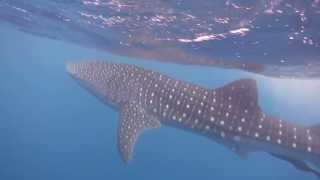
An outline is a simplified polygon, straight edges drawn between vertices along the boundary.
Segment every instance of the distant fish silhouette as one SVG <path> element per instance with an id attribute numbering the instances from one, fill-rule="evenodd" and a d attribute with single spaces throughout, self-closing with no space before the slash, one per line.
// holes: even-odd
<path id="1" fill-rule="evenodd" d="M 120 111 L 118 133 L 118 148 L 124 161 L 127 162 L 131 159 L 135 143 L 142 132 L 147 129 L 159 128 L 161 124 L 187 130 L 207 137 L 229 148 L 241 157 L 246 157 L 248 152 L 257 151 L 264 151 L 276 157 L 292 164 L 298 169 L 307 172 L 311 172 L 320 177 L 318 172 L 310 167 L 307 162 L 317 166 L 320 161 L 320 128 L 316 126 L 310 128 L 301 126 L 268 116 L 261 111 L 257 101 L 257 95 L 256 82 L 251 79 L 238 80 L 217 89 L 208 89 L 182 81 L 174 79 L 156 72 L 131 65 L 100 62 L 84 62 L 80 63 L 67 63 L 67 72 L 82 85 L 105 103 Z"/>

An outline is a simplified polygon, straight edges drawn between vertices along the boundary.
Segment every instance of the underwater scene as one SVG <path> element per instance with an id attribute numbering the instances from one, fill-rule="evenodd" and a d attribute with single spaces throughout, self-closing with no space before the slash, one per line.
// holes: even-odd
<path id="1" fill-rule="evenodd" d="M 111 180 L 134 179 L 209 179 L 246 179 L 250 180 L 265 179 L 315 180 L 320 178 L 320 27 L 320 0 L 259 0 L 255 1 L 243 0 L 78 0 L 0 0 L 0 180 L 85 179 L 106 179 Z"/>

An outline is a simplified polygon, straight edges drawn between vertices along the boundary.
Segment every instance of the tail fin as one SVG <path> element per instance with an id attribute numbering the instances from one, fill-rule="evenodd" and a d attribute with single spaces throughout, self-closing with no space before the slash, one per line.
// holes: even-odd
<path id="1" fill-rule="evenodd" d="M 306 172 L 313 173 L 315 176 L 320 177 L 320 172 L 312 168 L 305 163 L 305 162 L 298 160 L 288 157 L 282 155 L 278 155 L 273 153 L 269 153 L 273 156 L 282 160 L 287 161 L 287 162 L 292 164 L 296 169 Z"/>

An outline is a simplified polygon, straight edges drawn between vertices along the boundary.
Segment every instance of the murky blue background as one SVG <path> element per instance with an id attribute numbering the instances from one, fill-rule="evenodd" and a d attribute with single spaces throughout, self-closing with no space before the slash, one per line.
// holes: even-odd
<path id="1" fill-rule="evenodd" d="M 217 179 L 268 179 L 310 180 L 317 179 L 313 175 L 300 172 L 285 162 L 276 159 L 264 153 L 254 153 L 246 160 L 241 159 L 227 149 L 206 138 L 178 130 L 165 127 L 155 130 L 146 132 L 137 143 L 133 159 L 128 166 L 123 165 L 116 148 L 117 113 L 97 100 L 74 82 L 65 71 L 65 60 L 71 60 L 75 61 L 93 59 L 111 60 L 132 63 L 159 71 L 171 76 L 208 87 L 217 87 L 236 79 L 244 77 L 252 77 L 258 81 L 259 89 L 259 102 L 265 112 L 305 125 L 320 123 L 320 113 L 318 109 L 320 101 L 319 94 L 320 83 L 316 81 L 275 80 L 263 77 L 235 71 L 193 66 L 183 66 L 127 59 L 61 42 L 36 37 L 17 31 L 6 25 L 0 25 L 0 180 L 19 180 L 94 179 L 98 180 L 115 179 L 200 179 L 204 180 Z"/>

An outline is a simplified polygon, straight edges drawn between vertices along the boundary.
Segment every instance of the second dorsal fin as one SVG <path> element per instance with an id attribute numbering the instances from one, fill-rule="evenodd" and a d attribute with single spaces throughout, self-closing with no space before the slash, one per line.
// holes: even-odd
<path id="1" fill-rule="evenodd" d="M 232 105 L 233 104 L 237 105 L 243 109 L 243 110 L 248 109 L 259 109 L 258 103 L 257 100 L 257 88 L 256 81 L 253 79 L 241 79 L 232 82 L 222 87 L 215 90 L 214 91 L 217 95 L 217 97 L 221 97 L 225 100 L 230 101 Z"/>

